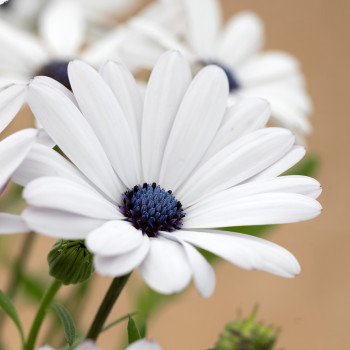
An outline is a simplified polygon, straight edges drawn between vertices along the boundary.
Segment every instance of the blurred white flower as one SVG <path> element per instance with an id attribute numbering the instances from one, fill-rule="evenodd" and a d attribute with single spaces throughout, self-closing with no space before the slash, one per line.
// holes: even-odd
<path id="1" fill-rule="evenodd" d="M 249 12 L 242 12 L 232 17 L 223 28 L 219 4 L 217 0 L 196 0 L 166 1 L 160 1 L 172 9 L 176 3 L 178 8 L 180 2 L 183 6 L 183 11 L 177 10 L 177 19 L 182 22 L 186 19 L 186 24 L 181 32 L 173 33 L 171 28 L 162 26 L 151 19 L 138 17 L 133 19 L 130 25 L 139 35 L 143 35 L 144 46 L 153 47 L 154 55 L 148 54 L 148 57 L 156 57 L 161 49 L 178 49 L 191 61 L 195 70 L 208 64 L 216 64 L 225 70 L 230 84 L 230 99 L 232 104 L 240 96 L 252 96 L 265 98 L 271 103 L 272 111 L 272 118 L 275 123 L 294 131 L 301 140 L 312 130 L 307 116 L 312 112 L 312 104 L 305 88 L 305 83 L 297 60 L 289 54 L 279 51 L 261 51 L 264 43 L 264 27 L 262 21 L 256 14 Z M 123 50 L 129 51 L 130 56 L 138 56 L 140 65 L 149 66 L 149 59 L 142 63 L 141 51 L 136 55 L 138 48 L 137 43 L 143 39 L 139 38 L 135 46 L 132 40 Z"/>
<path id="2" fill-rule="evenodd" d="M 193 80 L 189 65 L 178 52 L 169 52 L 160 57 L 151 75 L 143 104 L 134 78 L 123 65 L 107 62 L 98 73 L 88 65 L 79 61 L 70 62 L 68 72 L 75 99 L 63 92 L 51 78 L 37 77 L 29 85 L 28 102 L 32 111 L 50 136 L 71 161 L 66 160 L 52 149 L 36 144 L 12 179 L 26 186 L 23 194 L 30 206 L 22 214 L 31 229 L 51 236 L 69 239 L 86 239 L 87 246 L 95 255 L 94 261 L 97 272 L 103 275 L 122 276 L 139 266 L 141 274 L 150 287 L 161 293 L 172 293 L 180 291 L 187 286 L 192 277 L 200 294 L 205 297 L 211 296 L 215 286 L 215 275 L 213 269 L 194 246 L 205 249 L 243 268 L 262 270 L 285 277 L 292 277 L 299 273 L 300 267 L 293 255 L 278 245 L 249 235 L 214 230 L 219 227 L 288 223 L 310 219 L 320 214 L 321 206 L 315 199 L 321 192 L 319 183 L 311 178 L 300 176 L 279 176 L 304 156 L 304 148 L 294 145 L 294 136 L 289 130 L 278 128 L 265 128 L 269 113 L 269 105 L 261 99 L 245 99 L 227 109 L 228 85 L 224 72 L 216 66 L 207 66 Z"/>
<path id="3" fill-rule="evenodd" d="M 0 142 L 0 166 L 1 170 L 0 177 L 0 194 L 2 194 L 13 175 L 13 174 L 24 160 L 37 139 L 38 131 L 33 129 L 24 129 L 9 136 Z M 29 229 L 25 223 L 21 216 L 5 213 L 0 213 L 0 234 L 20 233 L 29 231 Z"/>

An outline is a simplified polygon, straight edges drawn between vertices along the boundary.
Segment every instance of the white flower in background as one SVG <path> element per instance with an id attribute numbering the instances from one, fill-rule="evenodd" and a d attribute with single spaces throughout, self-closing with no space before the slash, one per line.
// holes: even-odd
<path id="1" fill-rule="evenodd" d="M 131 344 L 124 349 L 127 350 L 162 350 L 160 346 L 154 341 L 145 339 L 141 339 Z M 94 342 L 90 340 L 86 340 L 81 344 L 77 347 L 74 349 L 79 350 L 100 350 L 100 349 Z M 39 350 L 55 350 L 55 349 L 47 345 L 46 345 L 36 349 Z"/>
<path id="2" fill-rule="evenodd" d="M 61 0 L 50 1 L 43 11 L 38 21 L 38 35 L 36 36 L 21 30 L 7 23 L 3 20 L 0 21 L 0 132 L 8 125 L 22 106 L 26 99 L 27 82 L 36 75 L 43 75 L 48 76 L 62 83 L 66 88 L 70 88 L 67 72 L 68 61 L 77 57 L 81 58 L 96 66 L 110 58 L 102 54 L 97 42 L 91 48 L 83 47 L 87 42 L 86 28 L 87 24 L 82 9 L 83 1 Z M 114 37 L 114 41 L 117 41 L 125 36 L 127 31 L 124 27 Z M 98 6 L 111 5 L 111 1 L 98 1 Z M 115 42 L 107 44 L 106 50 L 110 51 L 109 46 Z M 99 55 L 94 54 L 95 49 L 99 51 Z M 89 4 L 97 3 L 89 0 Z"/>
<path id="3" fill-rule="evenodd" d="M 256 14 L 249 12 L 242 12 L 232 17 L 223 28 L 219 4 L 217 0 L 183 0 L 174 2 L 183 4 L 184 11 L 178 11 L 179 20 L 187 19 L 187 26 L 181 35 L 175 35 L 169 29 L 144 18 L 135 18 L 131 23 L 135 31 L 144 36 L 144 45 L 150 45 L 154 46 L 154 57 L 158 55 L 160 45 L 165 49 L 174 48 L 181 51 L 192 63 L 193 68 L 211 64 L 216 64 L 225 70 L 229 80 L 231 104 L 241 96 L 266 98 L 271 104 L 273 122 L 294 131 L 302 142 L 304 135 L 310 134 L 311 128 L 308 117 L 312 110 L 312 105 L 305 88 L 305 83 L 297 60 L 289 54 L 279 51 L 262 51 L 264 40 L 264 27 L 262 22 Z M 123 49 L 130 51 L 130 55 L 136 55 L 137 48 L 132 41 Z M 174 1 L 168 1 L 169 7 L 173 6 Z M 138 56 L 142 65 L 141 50 Z M 148 67 L 149 58 L 144 64 Z M 154 43 L 158 41 L 158 48 Z"/>
<path id="4" fill-rule="evenodd" d="M 37 139 L 38 131 L 33 129 L 25 129 L 9 136 L 0 142 L 0 166 L 1 170 L 0 177 L 0 194 L 2 194 L 6 187 L 12 176 L 28 154 Z M 20 233 L 25 232 L 30 230 L 23 220 L 21 216 L 5 213 L 0 213 L 0 234 Z"/>
<path id="5" fill-rule="evenodd" d="M 321 192 L 319 183 L 311 178 L 300 176 L 278 176 L 298 161 L 305 154 L 302 146 L 294 146 L 294 135 L 287 129 L 264 127 L 269 115 L 269 104 L 259 99 L 244 99 L 227 110 L 228 85 L 225 73 L 216 66 L 207 66 L 192 80 L 190 67 L 178 52 L 168 52 L 159 59 L 151 75 L 143 104 L 134 78 L 122 65 L 107 61 L 99 73 L 85 63 L 78 61 L 71 62 L 68 69 L 70 81 L 76 101 L 72 101 L 50 78 L 35 78 L 29 85 L 28 102 L 32 111 L 50 136 L 71 161 L 67 160 L 51 149 L 42 145 L 36 145 L 13 177 L 13 181 L 26 185 L 23 195 L 30 205 L 22 214 L 31 229 L 51 236 L 68 239 L 86 239 L 87 246 L 95 255 L 94 261 L 97 272 L 103 275 L 121 276 L 138 267 L 144 279 L 152 289 L 165 294 L 180 291 L 188 285 L 192 277 L 200 294 L 206 297 L 210 296 L 215 286 L 215 274 L 210 265 L 193 246 L 203 248 L 243 268 L 262 270 L 285 277 L 292 277 L 299 273 L 300 266 L 293 255 L 278 245 L 249 235 L 214 230 L 219 227 L 288 223 L 310 219 L 320 214 L 321 206 L 315 199 Z"/>

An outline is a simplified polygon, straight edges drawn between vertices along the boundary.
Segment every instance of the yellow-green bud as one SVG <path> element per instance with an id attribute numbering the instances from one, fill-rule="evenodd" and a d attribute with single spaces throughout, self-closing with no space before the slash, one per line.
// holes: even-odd
<path id="1" fill-rule="evenodd" d="M 234 322 L 227 324 L 216 345 L 214 350 L 273 350 L 278 336 L 278 330 L 275 330 L 271 327 L 265 326 L 260 323 L 255 322 L 256 310 L 254 310 L 248 319 L 243 319 L 239 318 Z"/>
<path id="2" fill-rule="evenodd" d="M 47 259 L 49 266 L 49 271 L 50 275 L 60 281 L 65 285 L 81 283 L 88 279 L 94 271 L 93 264 L 93 256 L 86 247 L 83 240 L 59 240 L 54 245 L 48 255 Z"/>

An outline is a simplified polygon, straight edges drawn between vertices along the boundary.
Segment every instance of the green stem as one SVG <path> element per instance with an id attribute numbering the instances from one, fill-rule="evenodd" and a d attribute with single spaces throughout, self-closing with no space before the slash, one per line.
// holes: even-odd
<path id="1" fill-rule="evenodd" d="M 47 309 L 51 303 L 54 297 L 60 288 L 62 284 L 59 280 L 54 279 L 47 290 L 42 299 L 38 310 L 32 325 L 25 348 L 25 350 L 33 350 L 39 330 L 46 314 Z"/>
<path id="2" fill-rule="evenodd" d="M 30 232 L 26 235 L 19 253 L 18 258 L 14 265 L 14 270 L 10 281 L 6 289 L 5 293 L 11 300 L 17 292 L 23 272 L 23 267 L 25 264 L 29 255 L 29 253 L 33 244 L 35 236 L 35 232 Z M 0 332 L 1 332 L 5 319 L 5 313 L 1 312 L 0 315 Z"/>
<path id="3" fill-rule="evenodd" d="M 106 320 L 114 304 L 118 298 L 122 290 L 126 284 L 131 274 L 120 277 L 114 278 L 105 296 L 95 317 L 91 325 L 86 337 L 87 339 L 91 339 L 95 341 L 99 335 Z"/>

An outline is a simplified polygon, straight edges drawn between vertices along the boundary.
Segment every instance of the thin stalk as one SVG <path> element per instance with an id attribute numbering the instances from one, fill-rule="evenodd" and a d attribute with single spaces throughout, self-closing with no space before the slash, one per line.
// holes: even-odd
<path id="1" fill-rule="evenodd" d="M 47 309 L 51 303 L 56 294 L 60 288 L 62 284 L 59 280 L 54 279 L 47 290 L 42 299 L 38 310 L 32 325 L 25 348 L 25 350 L 33 350 L 40 328 L 46 314 Z"/>
<path id="2" fill-rule="evenodd" d="M 26 235 L 19 253 L 18 258 L 14 265 L 14 270 L 11 276 L 11 279 L 4 293 L 11 299 L 15 296 L 17 292 L 19 287 L 24 265 L 25 265 L 35 238 L 35 232 L 30 232 Z M 0 316 L 0 334 L 5 320 L 5 313 L 1 311 Z"/>
<path id="3" fill-rule="evenodd" d="M 113 306 L 127 282 L 131 274 L 120 277 L 114 278 L 99 308 L 87 334 L 86 338 L 91 339 L 95 341 L 98 337 L 109 314 Z"/>

